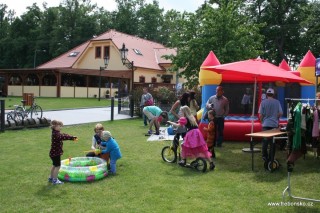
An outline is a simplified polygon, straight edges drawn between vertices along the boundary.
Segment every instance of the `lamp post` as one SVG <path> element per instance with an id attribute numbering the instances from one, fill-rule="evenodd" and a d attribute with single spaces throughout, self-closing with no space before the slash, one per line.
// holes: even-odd
<path id="1" fill-rule="evenodd" d="M 101 90 L 101 72 L 106 69 L 109 63 L 109 58 L 110 57 L 106 56 L 104 58 L 104 65 L 106 66 L 102 67 L 100 66 L 99 82 L 99 94 L 98 99 L 100 102 Z"/>
<path id="2" fill-rule="evenodd" d="M 36 49 L 34 53 L 34 70 L 36 67 L 36 58 L 37 52 L 42 51 L 42 52 L 46 52 L 46 50 L 40 50 Z"/>
<path id="3" fill-rule="evenodd" d="M 125 46 L 124 42 L 121 49 L 119 49 L 119 50 L 121 54 L 121 58 L 123 65 L 125 65 L 130 69 L 131 69 L 132 74 L 131 85 L 131 90 L 133 90 L 134 78 L 134 61 L 130 62 L 127 60 L 128 50 Z"/>

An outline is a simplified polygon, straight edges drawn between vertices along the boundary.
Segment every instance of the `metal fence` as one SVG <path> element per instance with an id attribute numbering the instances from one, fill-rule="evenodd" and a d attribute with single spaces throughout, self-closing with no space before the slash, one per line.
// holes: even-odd
<path id="1" fill-rule="evenodd" d="M 0 132 L 4 132 L 5 128 L 5 100 L 0 100 Z"/>

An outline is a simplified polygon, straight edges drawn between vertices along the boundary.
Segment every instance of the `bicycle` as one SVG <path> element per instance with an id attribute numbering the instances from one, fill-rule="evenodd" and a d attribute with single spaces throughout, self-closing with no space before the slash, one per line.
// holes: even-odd
<path id="1" fill-rule="evenodd" d="M 173 163 L 177 162 L 181 160 L 181 143 L 179 142 L 179 138 L 176 138 L 176 137 L 180 137 L 176 135 L 175 134 L 175 139 L 173 140 L 172 145 L 163 147 L 161 154 L 163 160 L 168 163 Z M 207 169 L 207 163 L 205 159 L 201 157 L 197 157 L 196 159 L 189 163 L 185 163 L 184 167 L 196 169 L 196 170 L 204 173 Z"/>
<path id="2" fill-rule="evenodd" d="M 33 97 L 32 104 L 27 110 L 25 106 L 26 100 L 21 100 L 22 105 L 14 105 L 15 109 L 7 114 L 7 120 L 22 121 L 27 118 L 28 118 L 29 115 L 29 113 L 31 118 L 42 118 L 43 112 L 42 108 L 38 105 L 37 105 L 35 101 L 35 97 Z"/>

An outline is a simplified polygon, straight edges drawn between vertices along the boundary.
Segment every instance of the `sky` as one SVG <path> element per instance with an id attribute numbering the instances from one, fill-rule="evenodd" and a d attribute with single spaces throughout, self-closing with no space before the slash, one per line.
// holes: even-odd
<path id="1" fill-rule="evenodd" d="M 16 16 L 20 16 L 25 12 L 27 11 L 27 7 L 32 5 L 33 3 L 37 3 L 41 10 L 43 10 L 42 4 L 43 2 L 47 2 L 48 7 L 54 7 L 60 5 L 58 4 L 64 0 L 20 0 L 19 3 L 17 1 L 11 0 L 1 0 L 0 4 L 5 4 L 8 6 L 8 10 L 12 9 L 16 11 Z M 162 8 L 166 11 L 172 9 L 183 12 L 184 11 L 190 12 L 194 12 L 198 9 L 200 5 L 204 3 L 205 0 L 158 0 L 159 4 L 159 7 Z M 103 7 L 108 10 L 113 12 L 116 8 L 116 4 L 114 0 L 91 0 L 91 4 L 97 3 L 98 7 Z M 151 0 L 146 0 L 146 3 L 150 3 L 153 1 Z"/>

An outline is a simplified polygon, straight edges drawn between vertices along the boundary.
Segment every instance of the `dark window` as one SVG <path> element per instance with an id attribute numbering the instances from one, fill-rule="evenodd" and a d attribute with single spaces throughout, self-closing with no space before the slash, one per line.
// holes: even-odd
<path id="1" fill-rule="evenodd" d="M 152 77 L 151 81 L 152 83 L 156 83 L 157 82 L 157 78 L 156 77 Z"/>
<path id="2" fill-rule="evenodd" d="M 99 46 L 100 47 L 96 47 L 95 52 L 95 58 L 101 58 L 101 47 Z"/>
<path id="3" fill-rule="evenodd" d="M 162 75 L 161 79 L 162 78 L 163 79 L 163 83 L 171 83 L 171 79 L 174 77 L 171 75 Z"/>
<path id="4" fill-rule="evenodd" d="M 110 47 L 108 46 L 104 46 L 104 57 L 106 57 L 107 56 L 110 60 Z"/>
<path id="5" fill-rule="evenodd" d="M 51 74 L 48 74 L 44 76 L 43 79 L 42 85 L 47 86 L 55 86 L 56 84 L 56 79 L 55 75 Z"/>
<path id="6" fill-rule="evenodd" d="M 140 76 L 139 79 L 140 84 L 141 83 L 145 83 L 145 77 L 144 76 Z"/>
<path id="7" fill-rule="evenodd" d="M 39 85 L 39 79 L 37 75 L 33 74 L 29 74 L 26 79 L 25 81 L 25 85 L 31 85 L 31 86 L 35 85 Z"/>

